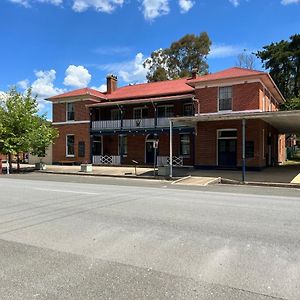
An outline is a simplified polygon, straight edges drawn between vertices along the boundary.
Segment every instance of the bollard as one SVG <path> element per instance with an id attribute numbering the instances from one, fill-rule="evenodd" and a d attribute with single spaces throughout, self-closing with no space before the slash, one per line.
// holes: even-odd
<path id="1" fill-rule="evenodd" d="M 0 157 L 0 175 L 2 175 L 2 170 L 3 172 L 2 165 L 2 159 Z"/>

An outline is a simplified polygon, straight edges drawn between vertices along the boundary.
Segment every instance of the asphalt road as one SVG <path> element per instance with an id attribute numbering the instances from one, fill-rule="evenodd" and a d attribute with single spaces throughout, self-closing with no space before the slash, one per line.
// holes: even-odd
<path id="1" fill-rule="evenodd" d="M 226 186 L 201 188 L 176 186 L 164 181 L 130 180 L 32 174 L 0 177 L 0 299 L 194 299 L 300 299 L 300 190 Z"/>

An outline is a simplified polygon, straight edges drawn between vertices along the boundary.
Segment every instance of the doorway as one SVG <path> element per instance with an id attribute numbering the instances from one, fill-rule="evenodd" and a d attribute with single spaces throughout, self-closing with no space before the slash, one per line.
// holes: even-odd
<path id="1" fill-rule="evenodd" d="M 223 168 L 236 168 L 237 166 L 237 130 L 233 129 L 225 129 L 223 130 L 219 130 L 218 133 L 218 167 Z"/>
<path id="2" fill-rule="evenodd" d="M 156 136 L 152 134 L 150 134 L 146 137 L 145 144 L 145 163 L 151 165 L 149 164 L 154 164 L 154 161 L 155 151 L 153 143 L 158 140 Z M 156 149 L 156 159 L 158 155 L 158 149 Z"/>

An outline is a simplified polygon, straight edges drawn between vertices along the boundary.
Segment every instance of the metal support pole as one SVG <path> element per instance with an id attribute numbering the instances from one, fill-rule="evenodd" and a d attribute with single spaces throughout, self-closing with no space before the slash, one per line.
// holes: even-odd
<path id="1" fill-rule="evenodd" d="M 173 176 L 173 149 L 172 144 L 173 144 L 172 140 L 173 142 L 173 136 L 172 138 L 173 132 L 173 123 L 171 119 L 170 122 L 170 156 L 169 161 L 170 171 L 170 175 L 169 175 L 171 179 Z"/>
<path id="2" fill-rule="evenodd" d="M 7 154 L 6 167 L 8 176 L 10 173 L 10 169 L 9 160 L 10 156 L 8 155 Z"/>
<path id="3" fill-rule="evenodd" d="M 153 173 L 155 177 L 156 175 L 156 164 L 157 150 L 156 145 L 154 148 L 154 162 L 153 169 L 154 167 L 154 172 Z"/>
<path id="4" fill-rule="evenodd" d="M 244 119 L 242 119 L 242 182 L 245 183 L 246 167 L 246 120 Z"/>

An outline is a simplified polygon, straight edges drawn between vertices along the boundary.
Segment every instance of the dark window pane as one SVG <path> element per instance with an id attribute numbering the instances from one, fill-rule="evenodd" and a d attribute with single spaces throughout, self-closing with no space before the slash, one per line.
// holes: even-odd
<path id="1" fill-rule="evenodd" d="M 193 108 L 193 104 L 191 103 L 187 103 L 189 104 L 184 104 L 184 116 L 192 116 L 194 115 Z"/>
<path id="2" fill-rule="evenodd" d="M 182 134 L 184 135 L 180 135 L 180 155 L 186 155 L 184 156 L 190 155 L 190 136 L 187 134 Z"/>
<path id="3" fill-rule="evenodd" d="M 73 103 L 67 103 L 67 121 L 71 121 L 75 120 L 74 105 Z"/>
<path id="4" fill-rule="evenodd" d="M 78 156 L 81 157 L 85 157 L 85 143 L 84 141 L 80 141 L 78 144 Z"/>
<path id="5" fill-rule="evenodd" d="M 246 148 L 245 151 L 246 149 L 245 154 L 246 158 L 254 158 L 254 141 L 246 141 L 245 148 Z"/>
<path id="6" fill-rule="evenodd" d="M 75 139 L 73 135 L 69 135 L 68 137 L 67 135 L 67 155 L 73 156 L 75 153 L 74 143 Z"/>

